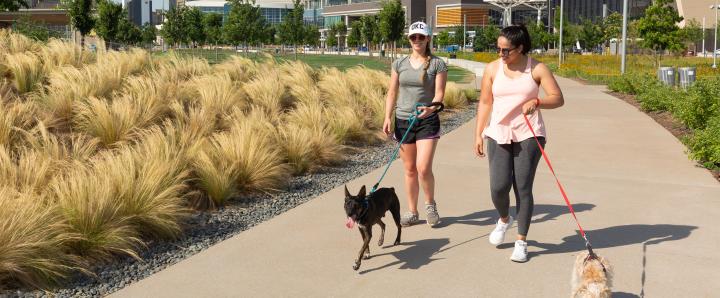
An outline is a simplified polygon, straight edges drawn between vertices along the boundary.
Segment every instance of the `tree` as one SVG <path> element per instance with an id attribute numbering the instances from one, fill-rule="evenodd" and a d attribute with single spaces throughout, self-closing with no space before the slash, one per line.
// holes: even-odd
<path id="1" fill-rule="evenodd" d="M 557 47 L 564 49 L 570 46 L 572 46 L 577 39 L 577 35 L 576 33 L 575 26 L 572 26 L 569 24 L 567 14 L 563 18 L 563 45 Z M 556 6 L 556 10 L 554 21 L 554 28 L 558 31 L 553 34 L 553 41 L 559 42 L 560 16 L 560 8 Z"/>
<path id="2" fill-rule="evenodd" d="M 318 46 L 320 43 L 320 39 L 321 35 L 319 27 L 316 25 L 308 25 L 306 28 L 306 33 L 304 43 L 313 46 Z"/>
<path id="3" fill-rule="evenodd" d="M 27 1 L 23 0 L 0 0 L 0 11 L 17 11 L 21 8 L 30 8 Z"/>
<path id="4" fill-rule="evenodd" d="M 121 5 L 109 0 L 98 0 L 97 5 L 97 18 L 95 30 L 98 36 L 100 36 L 105 42 L 107 48 L 107 43 L 111 43 L 109 48 L 113 48 L 113 43 L 117 42 L 119 23 L 123 15 L 126 19 L 128 17 L 122 13 L 124 12 Z"/>
<path id="5" fill-rule="evenodd" d="M 127 17 L 124 17 L 119 20 L 118 27 L 117 41 L 124 44 L 129 45 L 136 45 L 140 43 L 142 39 L 142 32 L 140 28 L 129 20 Z"/>
<path id="6" fill-rule="evenodd" d="M 473 47 L 475 51 L 485 51 L 496 48 L 496 43 L 500 33 L 499 27 L 493 25 L 482 27 L 478 27 L 475 29 L 476 35 L 474 42 Z"/>
<path id="7" fill-rule="evenodd" d="M 206 37 L 203 20 L 203 14 L 198 8 L 194 7 L 184 11 L 184 17 L 185 23 L 187 27 L 187 35 L 188 39 L 192 44 L 194 48 L 205 43 Z"/>
<path id="8" fill-rule="evenodd" d="M 142 44 L 147 47 L 152 47 L 153 44 L 156 39 L 157 33 L 156 27 L 155 26 L 148 23 L 147 23 L 142 27 L 141 40 Z"/>
<path id="9" fill-rule="evenodd" d="M 343 22 L 339 22 L 335 24 L 335 32 L 340 35 L 340 45 L 344 47 L 343 43 L 342 43 L 344 40 L 344 38 L 347 38 L 347 27 L 345 23 Z"/>
<path id="10" fill-rule="evenodd" d="M 328 30 L 327 31 L 326 45 L 329 49 L 338 45 L 338 40 L 336 39 L 337 31 L 335 24 L 331 25 L 330 25 Z"/>
<path id="11" fill-rule="evenodd" d="M 603 32 L 603 37 L 606 44 L 613 38 L 619 40 L 621 39 L 622 21 L 622 14 L 617 12 L 613 12 L 604 19 L 602 24 Z"/>
<path id="12" fill-rule="evenodd" d="M 404 30 L 406 26 L 405 12 L 400 1 L 401 0 L 383 0 L 382 4 L 382 8 L 379 14 L 379 30 L 382 34 L 383 39 L 393 43 L 393 58 L 395 57 L 396 47 L 396 41 L 403 37 Z"/>
<path id="13" fill-rule="evenodd" d="M 13 24 L 13 31 L 24 35 L 30 38 L 41 41 L 47 41 L 51 37 L 60 37 L 58 33 L 50 30 L 43 23 L 34 21 L 28 14 L 21 14 L 18 18 Z"/>
<path id="14" fill-rule="evenodd" d="M 352 22 L 351 27 L 350 33 L 349 33 L 347 38 L 348 46 L 354 47 L 358 47 L 362 44 L 361 39 L 362 41 L 361 30 L 362 25 L 361 21 L 357 20 Z"/>
<path id="15" fill-rule="evenodd" d="M 280 38 L 283 43 L 288 43 L 293 45 L 295 55 L 295 59 L 297 59 L 297 44 L 304 42 L 305 28 L 303 20 L 304 11 L 304 7 L 300 0 L 293 0 L 293 9 L 285 16 L 281 25 L 279 34 Z"/>
<path id="16" fill-rule="evenodd" d="M 545 45 L 547 45 L 551 39 L 551 35 L 547 31 L 542 22 L 535 21 L 528 24 L 527 28 L 531 38 L 532 47 L 536 49 L 541 48 L 545 48 Z"/>
<path id="17" fill-rule="evenodd" d="M 95 20 L 91 13 L 92 13 L 92 0 L 67 0 L 70 1 L 65 4 L 73 27 L 80 32 L 81 36 L 81 40 L 80 44 L 81 48 L 84 48 L 84 40 L 86 35 L 93 29 L 95 24 Z"/>
<path id="18" fill-rule="evenodd" d="M 585 49 L 594 49 L 603 42 L 604 36 L 602 26 L 593 22 L 589 18 L 582 21 L 582 26 L 579 33 L 579 39 Z"/>
<path id="19" fill-rule="evenodd" d="M 166 19 L 161 30 L 161 35 L 166 42 L 176 47 L 180 44 L 188 40 L 187 30 L 187 26 L 184 18 L 187 7 L 171 7 L 169 11 L 166 14 Z"/>
<path id="20" fill-rule="evenodd" d="M 682 39 L 686 46 L 693 45 L 693 49 L 696 49 L 696 42 L 702 39 L 703 35 L 702 29 L 700 24 L 697 20 L 693 19 L 686 22 L 685 27 L 681 29 L 681 33 Z"/>
<path id="21" fill-rule="evenodd" d="M 224 27 L 225 40 L 235 45 L 242 44 L 245 48 L 246 55 L 247 53 L 247 47 L 249 43 L 259 42 L 266 38 L 269 31 L 265 18 L 261 15 L 260 7 L 255 5 L 255 0 L 230 0 L 231 9 Z"/>
<path id="22" fill-rule="evenodd" d="M 450 36 L 448 31 L 446 30 L 442 30 L 444 31 L 439 32 L 436 38 L 435 43 L 437 43 L 439 49 L 441 49 L 449 45 L 450 43 Z"/>
<path id="23" fill-rule="evenodd" d="M 465 41 L 463 37 L 464 37 L 466 33 L 464 27 L 462 26 L 455 26 L 453 29 L 454 34 L 452 43 L 455 44 L 460 45 L 462 46 L 464 42 Z"/>
<path id="24" fill-rule="evenodd" d="M 206 37 L 206 41 L 211 44 L 217 45 L 217 44 L 222 42 L 222 25 L 223 17 L 221 14 L 213 13 L 208 13 L 203 15 L 203 24 Z"/>
<path id="25" fill-rule="evenodd" d="M 373 15 L 366 15 L 361 17 L 360 22 L 362 23 L 361 36 L 362 40 L 364 40 L 368 49 L 369 54 L 372 58 L 372 52 L 371 47 L 374 42 L 375 44 L 375 37 L 378 30 L 377 17 Z"/>
<path id="26" fill-rule="evenodd" d="M 638 32 L 642 40 L 641 45 L 646 48 L 651 49 L 655 52 L 656 60 L 656 64 L 659 68 L 661 56 L 665 50 L 673 51 L 682 49 L 680 29 L 677 24 L 684 19 L 682 18 L 671 4 L 671 0 L 654 0 L 653 4 L 647 8 L 643 17 L 638 20 Z"/>

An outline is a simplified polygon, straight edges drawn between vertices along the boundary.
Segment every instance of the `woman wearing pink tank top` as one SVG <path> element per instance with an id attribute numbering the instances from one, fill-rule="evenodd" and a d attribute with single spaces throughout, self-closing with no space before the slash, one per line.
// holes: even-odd
<path id="1" fill-rule="evenodd" d="M 516 200 L 516 218 L 518 222 L 518 234 L 510 260 L 518 262 L 527 262 L 527 236 L 534 206 L 532 190 L 535 173 L 541 154 L 537 143 L 533 138 L 532 132 L 525 122 L 523 115 L 527 115 L 529 121 L 536 133 L 540 142 L 544 147 L 546 138 L 545 126 L 540 110 L 558 108 L 564 104 L 563 96 L 553 75 L 547 66 L 526 55 L 531 49 L 531 39 L 525 26 L 510 26 L 503 29 L 497 40 L 497 47 L 500 58 L 488 64 L 485 68 L 477 111 L 477 119 L 474 150 L 478 157 L 485 157 L 486 149 L 490 166 L 490 181 L 491 197 L 499 216 L 496 226 L 489 236 L 489 242 L 495 246 L 503 243 L 505 233 L 515 220 L 509 213 L 510 198 L 509 193 L 512 186 Z M 543 98 L 537 97 L 541 86 L 546 94 Z"/>

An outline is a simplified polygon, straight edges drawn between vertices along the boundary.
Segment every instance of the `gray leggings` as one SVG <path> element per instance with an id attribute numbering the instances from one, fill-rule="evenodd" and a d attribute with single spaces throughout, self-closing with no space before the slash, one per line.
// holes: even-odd
<path id="1" fill-rule="evenodd" d="M 536 170 L 541 154 L 536 141 L 532 138 L 509 144 L 499 144 L 491 138 L 487 138 L 487 144 L 490 169 L 490 180 L 491 198 L 496 209 L 501 217 L 507 217 L 509 213 L 510 198 L 509 193 L 511 185 L 514 191 L 516 200 L 516 215 L 518 223 L 518 235 L 527 236 L 534 206 L 532 190 Z M 545 137 L 538 137 L 541 144 L 545 148 Z"/>

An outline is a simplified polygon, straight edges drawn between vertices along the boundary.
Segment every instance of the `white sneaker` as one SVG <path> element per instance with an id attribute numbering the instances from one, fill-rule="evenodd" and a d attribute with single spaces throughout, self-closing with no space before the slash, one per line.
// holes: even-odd
<path id="1" fill-rule="evenodd" d="M 499 245 L 503 243 L 505 234 L 508 229 L 508 228 L 512 226 L 514 220 L 512 216 L 509 216 L 508 223 L 503 223 L 499 218 L 494 230 L 490 233 L 489 238 L 488 238 L 490 243 L 494 245 Z"/>
<path id="2" fill-rule="evenodd" d="M 527 242 L 526 242 L 522 240 L 518 240 L 515 242 L 515 246 L 512 254 L 510 258 L 510 260 L 514 261 L 515 262 L 526 262 L 527 260 Z"/>

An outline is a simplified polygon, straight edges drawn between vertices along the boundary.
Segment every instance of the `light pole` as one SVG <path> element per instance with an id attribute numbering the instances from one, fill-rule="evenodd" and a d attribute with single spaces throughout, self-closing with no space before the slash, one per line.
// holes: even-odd
<path id="1" fill-rule="evenodd" d="M 706 57 L 705 38 L 705 29 L 706 31 L 705 22 L 705 17 L 703 17 L 702 30 L 702 45 L 703 57 Z"/>
<path id="2" fill-rule="evenodd" d="M 715 10 L 715 22 L 714 41 L 713 62 L 712 68 L 717 68 L 716 60 L 717 58 L 717 40 L 718 20 L 718 9 L 720 9 L 718 5 L 718 0 L 716 0 L 716 4 L 715 5 L 711 5 L 710 8 Z"/>
<path id="3" fill-rule="evenodd" d="M 623 19 L 622 32 L 621 55 L 621 74 L 625 74 L 626 66 L 626 52 L 627 30 L 627 20 L 628 0 L 624 0 L 623 3 Z"/>
<path id="4" fill-rule="evenodd" d="M 558 67 L 559 69 L 562 63 L 563 51 L 563 13 L 564 1 L 562 0 L 560 2 L 560 18 L 559 47 L 559 58 Z"/>

